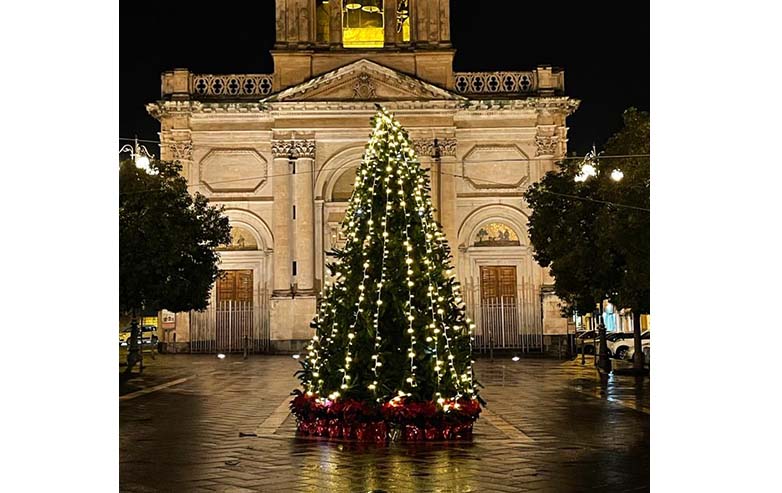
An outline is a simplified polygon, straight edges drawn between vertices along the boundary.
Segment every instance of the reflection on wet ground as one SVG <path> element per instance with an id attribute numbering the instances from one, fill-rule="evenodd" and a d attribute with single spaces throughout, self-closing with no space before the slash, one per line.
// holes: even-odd
<path id="1" fill-rule="evenodd" d="M 160 355 L 144 378 L 164 380 L 166 375 L 192 374 L 197 376 L 180 384 L 120 402 L 120 490 L 125 491 L 333 491 L 337 492 L 486 491 L 647 491 L 649 484 L 649 380 L 625 376 L 600 378 L 593 368 L 556 360 L 523 359 L 517 362 L 477 360 L 476 369 L 488 407 L 475 426 L 472 442 L 392 443 L 386 446 L 296 436 L 294 419 L 287 417 L 273 433 L 254 434 L 288 396 L 297 383 L 293 376 L 298 364 L 289 357 L 261 356 L 243 360 L 235 357 L 220 361 L 210 356 Z"/>

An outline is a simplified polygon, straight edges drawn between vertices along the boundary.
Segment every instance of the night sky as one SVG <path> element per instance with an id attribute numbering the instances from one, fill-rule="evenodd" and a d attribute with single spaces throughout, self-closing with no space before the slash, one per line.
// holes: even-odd
<path id="1" fill-rule="evenodd" d="M 599 147 L 620 127 L 622 110 L 632 106 L 649 111 L 649 4 L 628 2 L 576 2 L 572 4 L 549 2 L 451 0 L 452 43 L 456 50 L 454 71 L 530 70 L 540 63 L 565 68 L 565 94 L 581 100 L 581 106 L 569 119 L 569 151 L 583 154 L 595 143 Z M 251 8 L 244 2 L 198 4 L 192 1 L 122 2 L 120 14 L 120 137 L 132 137 L 136 133 L 140 139 L 157 140 L 158 123 L 145 112 L 144 105 L 160 98 L 160 72 L 182 66 L 198 73 L 272 73 L 273 65 L 269 52 L 275 40 L 274 0 L 256 0 Z"/>

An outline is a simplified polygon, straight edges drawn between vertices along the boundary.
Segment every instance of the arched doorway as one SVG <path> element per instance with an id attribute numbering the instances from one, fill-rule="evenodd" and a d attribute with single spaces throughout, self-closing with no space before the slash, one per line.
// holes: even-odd
<path id="1" fill-rule="evenodd" d="M 194 311 L 190 313 L 190 352 L 260 352 L 268 350 L 270 345 L 269 308 L 271 261 L 271 233 L 263 221 L 250 211 L 230 209 L 225 211 L 231 223 L 231 243 L 218 248 L 220 259 L 220 276 L 216 281 L 210 296 L 210 303 L 206 310 L 200 312 Z"/>
<path id="2" fill-rule="evenodd" d="M 540 293 L 543 280 L 542 269 L 533 261 L 531 248 L 526 240 L 526 217 L 520 210 L 504 205 L 492 205 L 474 211 L 464 221 L 459 232 L 459 251 L 458 274 L 464 286 L 465 299 L 468 309 L 476 324 L 474 347 L 481 352 L 496 349 L 540 350 L 542 346 L 542 318 Z"/>

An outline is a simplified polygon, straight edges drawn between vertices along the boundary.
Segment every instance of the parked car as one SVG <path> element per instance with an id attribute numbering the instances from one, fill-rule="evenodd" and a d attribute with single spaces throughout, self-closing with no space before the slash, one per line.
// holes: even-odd
<path id="1" fill-rule="evenodd" d="M 148 325 L 141 327 L 141 342 L 145 345 L 151 344 L 155 345 L 158 341 L 158 337 L 156 331 L 157 327 Z M 123 347 L 128 346 L 130 342 L 131 328 L 128 327 L 121 330 L 119 334 L 119 345 Z"/>
<path id="2" fill-rule="evenodd" d="M 609 356 L 615 356 L 617 349 L 627 345 L 627 341 L 628 339 L 632 341 L 633 336 L 633 332 L 613 332 L 606 335 L 607 345 Z M 632 345 L 632 342 L 628 343 Z"/>
<path id="3" fill-rule="evenodd" d="M 630 337 L 625 339 L 620 339 L 614 342 L 610 348 L 612 354 L 619 359 L 631 359 L 634 352 L 634 341 L 633 334 L 629 333 Z M 642 348 L 645 347 L 649 347 L 650 337 L 650 331 L 649 330 L 642 332 L 641 337 Z"/>
<path id="4" fill-rule="evenodd" d="M 119 345 L 122 347 L 128 346 L 131 333 L 130 328 L 124 328 L 126 329 L 122 329 L 119 333 Z"/>
<path id="5" fill-rule="evenodd" d="M 576 351 L 582 351 L 586 354 L 595 354 L 597 331 L 593 330 L 587 330 L 577 334 L 576 337 L 577 341 L 576 346 Z"/>

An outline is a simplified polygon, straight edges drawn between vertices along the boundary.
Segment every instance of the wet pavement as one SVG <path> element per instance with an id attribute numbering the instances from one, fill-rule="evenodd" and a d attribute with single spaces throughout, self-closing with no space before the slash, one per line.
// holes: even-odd
<path id="1" fill-rule="evenodd" d="M 535 359 L 476 361 L 476 375 L 485 387 L 481 392 L 489 405 L 476 423 L 471 442 L 409 444 L 404 442 L 381 446 L 295 436 L 295 423 L 284 408 L 298 382 L 293 375 L 299 364 L 288 356 L 232 356 L 220 361 L 215 356 L 159 355 L 145 367 L 144 376 L 131 381 L 120 401 L 120 491 L 424 492 L 609 491 L 645 491 L 649 489 L 649 380 L 626 376 L 610 376 L 601 380 L 592 366 L 582 367 L 579 362 Z"/>

